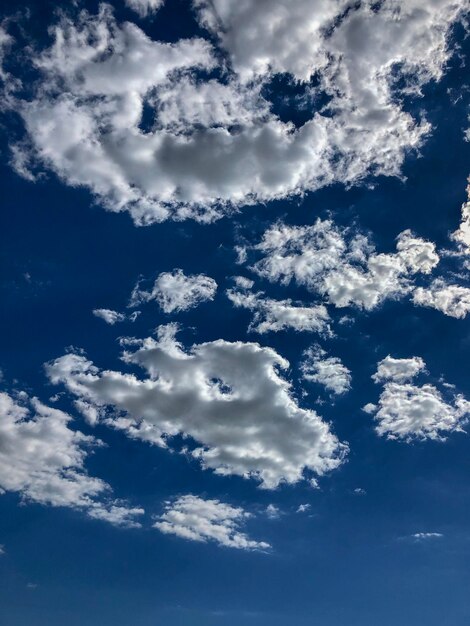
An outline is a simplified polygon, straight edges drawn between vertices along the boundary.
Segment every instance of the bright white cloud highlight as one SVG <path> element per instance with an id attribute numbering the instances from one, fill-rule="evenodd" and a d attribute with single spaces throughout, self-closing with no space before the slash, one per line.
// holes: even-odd
<path id="1" fill-rule="evenodd" d="M 421 357 L 401 358 L 394 358 L 389 355 L 378 363 L 377 372 L 371 377 L 376 383 L 393 381 L 398 383 L 407 382 L 425 369 L 425 365 L 424 361 Z"/>
<path id="2" fill-rule="evenodd" d="M 407 152 L 418 148 L 432 128 L 424 119 L 415 119 L 402 108 L 402 95 L 417 95 L 426 83 L 440 78 L 451 53 L 447 43 L 452 25 L 464 15 L 465 0 L 441 0 L 424 4 L 418 0 L 350 3 L 346 0 L 303 0 L 294 4 L 286 0 L 272 0 L 268 8 L 255 0 L 204 2 L 194 2 L 201 23 L 212 32 L 214 45 L 199 37 L 170 44 L 152 40 L 132 23 L 117 24 L 109 5 L 102 5 L 97 16 L 82 11 L 73 23 L 64 16 L 51 30 L 55 40 L 49 49 L 34 52 L 30 62 L 42 72 L 36 93 L 30 102 L 17 98 L 14 107 L 24 119 L 30 143 L 13 146 L 18 171 L 27 175 L 27 163 L 40 162 L 70 185 L 87 187 L 110 211 L 129 211 L 136 223 L 192 218 L 209 222 L 241 206 L 290 196 L 337 182 L 355 185 L 371 175 L 398 175 Z M 265 88 L 279 72 L 305 85 L 305 100 L 311 103 L 311 118 L 298 129 L 275 116 Z M 126 0 L 143 16 L 161 4 L 156 0 Z M 314 102 L 319 94 L 328 104 L 316 111 Z M 317 75 L 319 84 L 314 88 L 304 82 Z M 232 71 L 228 75 L 220 59 L 226 58 Z M 144 106 L 153 113 L 147 125 Z M 216 68 L 216 77 L 205 77 Z"/>
<path id="3" fill-rule="evenodd" d="M 289 383 L 279 374 L 290 364 L 271 348 L 265 348 L 255 343 L 229 342 L 222 340 L 193 345 L 188 351 L 175 339 L 175 326 L 160 328 L 159 339 L 148 338 L 142 341 L 134 340 L 135 352 L 124 352 L 123 360 L 146 369 L 147 377 L 141 380 L 134 375 L 113 371 L 100 371 L 82 355 L 68 354 L 48 365 L 47 370 L 52 383 L 63 382 L 70 391 L 110 425 L 125 430 L 129 436 L 143 439 L 171 449 L 173 436 L 182 435 L 195 442 L 196 447 L 187 452 L 201 461 L 202 466 L 222 475 L 236 475 L 259 480 L 263 488 L 276 488 L 281 482 L 296 483 L 313 472 L 320 475 L 341 465 L 346 449 L 331 432 L 329 427 L 314 411 L 301 408 L 293 397 Z M 113 410 L 106 415 L 106 407 Z"/>
<path id="4" fill-rule="evenodd" d="M 434 308 L 448 316 L 460 319 L 465 318 L 470 309 L 470 288 L 446 283 L 445 280 L 439 278 L 434 280 L 428 288 L 419 287 L 414 290 L 413 297 L 413 301 L 415 305 Z"/>
<path id="5" fill-rule="evenodd" d="M 4 491 L 17 492 L 27 501 L 48 505 L 71 507 L 85 511 L 90 516 L 106 520 L 116 525 L 131 527 L 140 526 L 136 519 L 144 512 L 139 508 L 130 508 L 117 501 L 110 501 L 107 495 L 111 490 L 107 483 L 86 473 L 84 465 L 87 454 L 87 448 L 102 445 L 100 441 L 70 428 L 71 417 L 62 411 L 48 407 L 35 398 L 29 399 L 24 392 L 14 398 L 6 393 L 0 393 L 0 488 Z"/>
<path id="6" fill-rule="evenodd" d="M 312 226 L 291 226 L 278 222 L 266 230 L 260 243 L 252 247 L 253 251 L 262 257 L 251 267 L 253 271 L 268 280 L 286 285 L 293 281 L 326 298 L 328 302 L 339 308 L 354 306 L 368 310 L 378 307 L 386 298 L 399 298 L 412 291 L 412 277 L 417 274 L 429 274 L 439 261 L 434 244 L 414 236 L 408 229 L 397 236 L 396 253 L 382 254 L 375 253 L 367 238 L 346 228 L 341 229 L 331 221 L 318 219 Z"/>
<path id="7" fill-rule="evenodd" d="M 141 289 L 139 283 L 135 288 L 132 294 L 131 301 L 131 307 L 145 302 L 156 301 L 161 308 L 166 313 L 181 312 L 197 306 L 203 302 L 213 300 L 217 289 L 217 284 L 215 280 L 203 274 L 193 275 L 185 275 L 181 269 L 176 269 L 171 272 L 163 272 L 157 278 L 152 288 L 148 291 Z"/>
<path id="8" fill-rule="evenodd" d="M 449 399 L 445 399 L 442 392 L 432 384 L 424 384 L 419 386 L 406 382 L 420 372 L 425 371 L 425 363 L 419 356 L 408 359 L 394 359 L 389 356 L 378 364 L 378 371 L 373 377 L 376 382 L 383 382 L 384 386 L 377 404 L 368 403 L 364 407 L 365 412 L 373 415 L 376 422 L 376 432 L 381 436 L 385 436 L 389 439 L 402 439 L 409 442 L 414 439 L 423 439 L 444 440 L 446 436 L 452 432 L 461 432 L 470 412 L 470 403 L 461 394 L 451 397 L 450 386 L 443 382 L 442 386 Z"/>
<path id="9" fill-rule="evenodd" d="M 245 533 L 241 532 L 240 528 L 251 515 L 240 507 L 235 507 L 214 499 L 206 500 L 193 495 L 184 495 L 173 501 L 166 501 L 164 512 L 155 523 L 154 527 L 166 534 L 173 534 L 185 539 L 201 542 L 215 542 L 220 546 L 248 550 L 265 550 L 270 548 L 269 544 L 263 541 L 256 541 L 249 538 Z"/>
<path id="10" fill-rule="evenodd" d="M 328 357 L 326 351 L 317 345 L 311 347 L 304 352 L 304 359 L 301 365 L 302 376 L 305 380 L 319 384 L 324 386 L 326 390 L 338 395 L 346 393 L 351 387 L 351 375 L 350 371 L 341 361 L 338 357 Z"/>

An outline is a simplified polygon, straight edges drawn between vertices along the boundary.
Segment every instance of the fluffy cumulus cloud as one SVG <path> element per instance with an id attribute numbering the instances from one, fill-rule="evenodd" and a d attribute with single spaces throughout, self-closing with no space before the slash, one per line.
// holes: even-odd
<path id="1" fill-rule="evenodd" d="M 276 300 L 266 297 L 263 292 L 251 292 L 244 286 L 243 277 L 238 277 L 237 288 L 228 290 L 227 295 L 234 306 L 244 308 L 253 312 L 253 319 L 249 326 L 249 330 L 261 334 L 291 329 L 298 331 L 316 332 L 325 335 L 331 335 L 328 311 L 324 305 L 317 305 L 307 306 L 289 299 L 283 300 Z"/>
<path id="2" fill-rule="evenodd" d="M 403 95 L 416 95 L 427 82 L 440 78 L 449 56 L 448 40 L 451 27 L 463 14 L 466 0 L 438 0 L 424 4 L 418 0 L 352 3 L 347 0 L 274 0 L 267 5 L 254 0 L 237 2 L 194 0 L 195 15 L 212 36 L 180 40 L 172 44 L 151 40 L 136 24 L 117 22 L 109 5 L 103 4 L 96 16 L 83 11 L 73 20 L 64 16 L 52 27 L 53 43 L 47 50 L 33 50 L 30 61 L 40 75 L 34 96 L 26 102 L 18 95 L 13 105 L 24 121 L 28 140 L 13 147 L 17 170 L 26 175 L 35 163 L 49 168 L 70 185 L 88 187 L 103 205 L 112 211 L 129 211 L 137 223 L 189 218 L 210 221 L 240 206 L 303 193 L 336 182 L 355 185 L 370 175 L 399 175 L 406 153 L 419 147 L 431 127 L 424 119 L 416 119 L 402 107 Z M 303 106 L 310 107 L 311 117 L 300 128 L 279 119 L 269 98 L 271 80 L 280 73 L 304 88 Z M 161 3 L 157 0 L 126 0 L 142 16 L 154 11 Z M 314 104 L 320 99 L 327 103 L 321 109 Z"/>
<path id="3" fill-rule="evenodd" d="M 126 6 L 136 12 L 139 16 L 143 18 L 155 13 L 159 10 L 164 3 L 164 0 L 125 0 Z"/>
<path id="4" fill-rule="evenodd" d="M 178 269 L 169 272 L 163 272 L 158 276 L 150 290 L 142 289 L 139 283 L 133 291 L 131 299 L 131 307 L 145 302 L 156 301 L 165 313 L 181 312 L 197 306 L 202 302 L 213 300 L 217 289 L 217 284 L 215 280 L 203 274 L 193 275 L 185 275 L 182 270 Z"/>
<path id="5" fill-rule="evenodd" d="M 424 370 L 425 366 L 424 360 L 420 357 L 402 358 L 395 358 L 389 355 L 381 361 L 378 364 L 376 373 L 372 377 L 376 383 L 393 381 L 400 383 L 408 381 Z"/>
<path id="6" fill-rule="evenodd" d="M 185 539 L 201 542 L 216 542 L 219 546 L 248 550 L 265 550 L 271 547 L 265 541 L 256 541 L 249 538 L 245 533 L 241 532 L 240 528 L 251 515 L 240 507 L 235 507 L 214 499 L 205 499 L 192 495 L 183 495 L 174 500 L 165 502 L 165 510 L 153 526 L 165 534 L 173 534 Z"/>
<path id="7" fill-rule="evenodd" d="M 288 382 L 279 373 L 288 368 L 288 362 L 273 350 L 254 343 L 230 342 L 220 340 L 194 345 L 187 351 L 175 338 L 175 326 L 161 327 L 158 340 L 151 338 L 130 342 L 137 347 L 133 352 L 127 350 L 123 356 L 124 362 L 144 368 L 148 374 L 143 380 L 134 375 L 115 371 L 101 371 L 82 355 L 68 354 L 49 364 L 47 370 L 52 383 L 62 382 L 77 398 L 85 410 L 114 427 L 125 430 L 129 436 L 146 440 L 165 447 L 173 447 L 173 437 L 181 435 L 196 445 L 185 447 L 184 452 L 200 460 L 204 468 L 210 468 L 220 475 L 236 475 L 258 479 L 264 488 L 276 488 L 281 482 L 296 483 L 313 472 L 320 475 L 339 466 L 347 448 L 337 440 L 328 425 L 314 411 L 301 408 L 293 396 Z"/>
<path id="8" fill-rule="evenodd" d="M 418 274 L 429 274 L 439 261 L 434 244 L 415 236 L 408 229 L 397 236 L 396 252 L 385 254 L 376 253 L 367 238 L 346 228 L 341 229 L 330 221 L 318 219 L 312 226 L 291 226 L 279 222 L 268 228 L 261 241 L 253 247 L 254 252 L 262 257 L 253 265 L 252 270 L 262 277 L 285 284 L 293 281 L 326 298 L 328 302 L 340 308 L 353 305 L 368 310 L 375 308 L 387 298 L 397 298 L 412 292 L 412 277 Z"/>
<path id="9" fill-rule="evenodd" d="M 97 439 L 70 428 L 71 417 L 62 411 L 48 407 L 35 398 L 29 399 L 24 392 L 15 397 L 5 393 L 0 393 L 0 490 L 19 493 L 27 501 L 48 505 L 70 507 L 82 510 L 92 517 L 105 520 L 117 525 L 132 527 L 141 525 L 137 521 L 143 510 L 139 508 L 130 508 L 118 501 L 109 499 L 110 486 L 102 480 L 88 475 L 84 466 L 88 447 L 103 445 Z"/>
<path id="10" fill-rule="evenodd" d="M 441 278 L 436 278 L 428 288 L 418 287 L 413 294 L 413 301 L 415 305 L 433 308 L 443 313 L 448 316 L 460 319 L 465 318 L 470 309 L 470 288 L 454 284 L 450 284 Z"/>
<path id="11" fill-rule="evenodd" d="M 324 386 L 326 390 L 338 395 L 346 393 L 351 388 L 351 375 L 350 371 L 341 361 L 338 357 L 330 357 L 320 346 L 316 345 L 306 350 L 304 354 L 304 359 L 301 365 L 302 376 L 305 380 L 319 384 Z"/>
<path id="12" fill-rule="evenodd" d="M 432 384 L 424 384 L 420 386 L 406 382 L 425 369 L 425 364 L 419 356 L 408 359 L 395 359 L 388 357 L 379 363 L 377 372 L 373 377 L 376 382 L 383 382 L 384 386 L 377 405 L 370 403 L 363 408 L 366 412 L 374 415 L 377 433 L 390 439 L 402 439 L 408 441 L 415 439 L 426 439 L 443 440 L 448 433 L 462 430 L 470 410 L 470 403 L 461 395 L 445 398 L 444 393 Z M 447 386 L 442 384 L 447 396 L 451 396 Z"/>

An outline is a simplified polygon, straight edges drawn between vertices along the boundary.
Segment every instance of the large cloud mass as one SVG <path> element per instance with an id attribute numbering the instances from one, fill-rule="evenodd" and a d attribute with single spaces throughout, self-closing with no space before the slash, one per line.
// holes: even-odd
<path id="1" fill-rule="evenodd" d="M 223 475 L 235 475 L 258 478 L 264 488 L 274 488 L 282 482 L 294 483 L 304 478 L 307 472 L 321 474 L 339 466 L 346 449 L 331 432 L 328 425 L 312 410 L 302 409 L 293 398 L 289 384 L 278 372 L 288 367 L 288 363 L 272 349 L 262 347 L 255 343 L 229 342 L 221 340 L 195 345 L 187 352 L 174 338 L 175 327 L 160 328 L 159 340 L 149 338 L 137 343 L 137 350 L 124 353 L 124 361 L 145 368 L 148 378 L 140 379 L 134 375 L 111 371 L 100 371 L 82 355 L 67 354 L 47 366 L 49 377 L 54 383 L 63 382 L 79 399 L 79 406 L 92 420 L 100 417 L 116 428 L 122 428 L 132 437 L 148 440 L 162 446 L 173 446 L 172 438 L 179 434 L 194 441 L 197 445 L 190 453 L 200 460 L 203 466 Z M 105 416 L 105 407 L 113 408 L 115 413 Z"/>
<path id="2" fill-rule="evenodd" d="M 28 141 L 12 147 L 15 164 L 20 172 L 28 176 L 28 164 L 40 162 L 58 174 L 68 184 L 88 187 L 104 206 L 113 211 L 128 210 L 138 224 L 190 217 L 208 222 L 238 206 L 302 193 L 334 182 L 357 183 L 369 175 L 398 175 L 407 151 L 417 148 L 431 128 L 427 121 L 415 119 L 402 107 L 402 94 L 417 94 L 429 80 L 439 79 L 449 55 L 448 42 L 451 25 L 463 15 L 465 0 L 363 2 L 355 5 L 345 0 L 257 1 L 198 0 L 193 4 L 201 23 L 215 35 L 212 39 L 194 38 L 170 44 L 151 40 L 136 24 L 116 22 L 109 5 L 102 5 L 98 16 L 82 11 L 74 22 L 63 16 L 53 29 L 54 41 L 49 49 L 35 52 L 32 61 L 41 76 L 31 100 L 12 100 L 26 126 Z M 311 110 L 310 118 L 298 128 L 276 116 L 269 98 L 270 82 L 279 73 L 305 87 L 304 101 Z M 156 2 L 127 2 L 143 14 L 160 5 Z M 328 104 L 316 111 L 314 103 L 320 98 Z"/>

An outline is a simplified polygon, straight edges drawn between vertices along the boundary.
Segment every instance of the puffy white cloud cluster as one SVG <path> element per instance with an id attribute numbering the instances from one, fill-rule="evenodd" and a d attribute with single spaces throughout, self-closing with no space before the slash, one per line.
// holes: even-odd
<path id="1" fill-rule="evenodd" d="M 213 300 L 217 289 L 217 284 L 215 280 L 210 277 L 203 274 L 193 275 L 185 275 L 181 269 L 176 269 L 171 272 L 162 272 L 156 279 L 152 288 L 148 291 L 140 288 L 140 282 L 134 289 L 131 298 L 130 306 L 135 306 L 142 303 L 152 301 L 156 301 L 165 313 L 181 312 L 197 306 L 202 302 Z"/>
<path id="2" fill-rule="evenodd" d="M 409 381 L 425 369 L 425 363 L 419 356 L 408 359 L 395 359 L 389 356 L 378 364 L 378 371 L 372 378 L 377 382 L 383 382 L 384 386 L 377 405 L 367 404 L 363 409 L 368 413 L 374 414 L 374 418 L 377 422 L 376 430 L 379 435 L 392 439 L 402 439 L 408 442 L 415 438 L 424 439 L 444 440 L 446 434 L 461 430 L 470 411 L 470 403 L 462 395 L 457 395 L 447 402 L 442 393 L 433 384 L 414 385 Z"/>
<path id="3" fill-rule="evenodd" d="M 448 316 L 460 319 L 465 318 L 470 309 L 470 288 L 454 284 L 448 284 L 443 278 L 436 278 L 428 288 L 418 287 L 413 294 L 413 301 L 415 305 L 428 307 L 436 309 Z"/>
<path id="4" fill-rule="evenodd" d="M 402 106 L 401 94 L 417 93 L 430 80 L 439 79 L 450 54 L 448 43 L 450 29 L 465 11 L 465 0 L 437 0 L 423 4 L 417 0 L 366 1 L 355 5 L 346 0 L 273 0 L 268 4 L 252 0 L 194 1 L 200 22 L 212 31 L 212 39 L 193 38 L 170 44 L 152 40 L 133 23 L 117 23 L 109 5 L 103 4 L 96 16 L 82 11 L 74 22 L 64 15 L 51 30 L 55 42 L 46 50 L 32 52 L 31 61 L 41 74 L 34 97 L 27 101 L 18 97 L 13 105 L 24 120 L 29 141 L 12 147 L 18 171 L 28 176 L 28 163 L 41 162 L 70 185 L 87 187 L 110 211 L 129 211 L 137 223 L 189 218 L 210 221 L 240 206 L 303 193 L 334 182 L 356 184 L 369 175 L 399 175 L 406 152 L 419 146 L 430 129 L 430 124 L 413 118 Z M 267 93 L 273 76 L 285 72 L 293 81 L 304 82 L 306 102 L 311 102 L 311 118 L 299 128 L 280 120 L 273 112 Z M 158 0 L 127 0 L 142 16 L 158 8 Z M 330 100 L 324 109 L 315 110 L 314 101 L 319 94 Z M 314 76 L 319 79 L 316 88 L 308 82 Z"/>
<path id="5" fill-rule="evenodd" d="M 302 376 L 305 380 L 323 385 L 329 391 L 335 394 L 340 395 L 346 393 L 351 387 L 351 372 L 341 361 L 338 357 L 329 357 L 326 352 L 320 346 L 316 345 L 311 347 L 304 352 L 304 359 L 301 365 Z"/>
<path id="6" fill-rule="evenodd" d="M 253 312 L 253 319 L 249 326 L 249 330 L 257 333 L 276 332 L 289 329 L 319 333 L 325 335 L 331 334 L 328 311 L 324 305 L 316 305 L 306 306 L 288 299 L 284 300 L 276 300 L 266 297 L 262 291 L 252 292 L 243 286 L 243 282 L 238 281 L 238 289 L 227 289 L 227 295 L 231 302 L 237 307 L 245 308 Z"/>
<path id="7" fill-rule="evenodd" d="M 265 550 L 270 548 L 269 544 L 263 541 L 256 541 L 251 539 L 244 533 L 240 531 L 240 527 L 251 515 L 240 507 L 235 507 L 214 499 L 205 499 L 192 495 L 183 495 L 172 501 L 166 501 L 164 512 L 155 523 L 154 527 L 166 534 L 173 534 L 185 539 L 201 542 L 213 541 L 222 546 L 247 550 Z"/>
<path id="8" fill-rule="evenodd" d="M 260 242 L 252 248 L 263 256 L 251 267 L 257 274 L 270 280 L 287 284 L 292 280 L 327 298 L 328 302 L 340 308 L 353 305 L 370 311 L 388 298 L 396 298 L 412 292 L 411 276 L 419 273 L 429 274 L 439 261 L 434 244 L 414 236 L 408 229 L 397 236 L 396 253 L 382 254 L 375 253 L 367 238 L 362 235 L 352 235 L 348 229 L 341 229 L 330 221 L 318 219 L 312 226 L 291 226 L 278 222 L 266 230 Z"/>
<path id="9" fill-rule="evenodd" d="M 164 3 L 164 0 L 124 0 L 127 7 L 135 11 L 140 17 L 144 18 L 158 11 Z"/>
<path id="10" fill-rule="evenodd" d="M 419 373 L 425 370 L 425 362 L 421 357 L 401 358 L 395 358 L 389 355 L 381 361 L 378 364 L 376 373 L 371 377 L 376 383 L 392 381 L 394 382 L 401 383 L 410 380 Z"/>
<path id="11" fill-rule="evenodd" d="M 85 511 L 89 516 L 107 521 L 120 526 L 132 527 L 141 526 L 137 520 L 144 511 L 139 508 L 130 508 L 118 501 L 109 499 L 110 486 L 102 480 L 88 475 L 84 466 L 88 447 L 103 445 L 97 439 L 70 428 L 71 417 L 62 411 L 48 407 L 35 398 L 29 399 L 23 391 L 15 398 L 6 393 L 0 393 L 0 490 L 20 493 L 24 500 L 48 505 L 71 507 Z"/>
<path id="12" fill-rule="evenodd" d="M 329 427 L 314 411 L 301 408 L 292 395 L 288 381 L 281 377 L 279 370 L 286 370 L 289 363 L 272 349 L 262 347 L 255 343 L 229 342 L 222 340 L 193 345 L 190 350 L 185 350 L 175 337 L 176 328 L 171 325 L 160 329 L 158 340 L 151 338 L 140 341 L 134 340 L 135 352 L 124 352 L 123 358 L 128 364 L 143 366 L 148 376 L 141 380 L 134 375 L 115 371 L 100 371 L 82 355 L 68 354 L 47 365 L 48 375 L 53 383 L 63 382 L 80 402 L 79 408 L 114 427 L 122 429 L 131 437 L 143 439 L 170 448 L 173 436 L 180 435 L 193 441 L 197 446 L 185 452 L 200 460 L 204 468 L 209 468 L 222 475 L 236 475 L 259 480 L 263 488 L 276 488 L 281 482 L 296 483 L 312 472 L 320 475 L 339 466 L 347 449 L 332 433 Z"/>

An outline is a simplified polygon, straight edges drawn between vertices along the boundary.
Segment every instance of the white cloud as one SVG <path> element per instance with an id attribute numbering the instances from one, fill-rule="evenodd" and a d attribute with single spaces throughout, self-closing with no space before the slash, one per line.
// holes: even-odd
<path id="1" fill-rule="evenodd" d="M 203 274 L 193 275 L 185 275 L 181 269 L 176 269 L 171 272 L 163 272 L 157 278 L 152 288 L 148 291 L 141 289 L 139 284 L 134 288 L 131 299 L 131 307 L 144 302 L 156 301 L 165 313 L 181 312 L 197 306 L 203 302 L 213 300 L 217 289 L 217 284 L 215 280 Z"/>
<path id="2" fill-rule="evenodd" d="M 140 17 L 144 18 L 151 14 L 155 13 L 164 5 L 164 0 L 124 0 L 127 7 L 135 11 Z"/>
<path id="3" fill-rule="evenodd" d="M 309 509 L 310 511 L 311 505 L 307 503 L 305 504 L 300 504 L 297 509 L 296 512 L 299 513 L 303 513 L 308 511 Z"/>
<path id="4" fill-rule="evenodd" d="M 266 514 L 268 518 L 272 520 L 281 518 L 282 513 L 278 506 L 275 505 L 271 503 L 266 507 Z"/>
<path id="5" fill-rule="evenodd" d="M 106 496 L 111 490 L 107 483 L 86 473 L 84 465 L 87 454 L 86 449 L 92 446 L 102 445 L 100 441 L 70 428 L 71 417 L 62 411 L 48 407 L 35 398 L 30 399 L 22 392 L 16 399 L 6 393 L 0 393 L 0 438 L 2 442 L 0 449 L 0 488 L 4 491 L 17 492 L 27 501 L 48 505 L 70 507 L 83 510 L 93 517 L 105 519 L 115 524 L 129 527 L 141 525 L 134 519 L 142 514 L 144 510 L 120 505 L 120 516 L 113 514 L 117 504 Z"/>
<path id="6" fill-rule="evenodd" d="M 338 395 L 346 393 L 351 388 L 351 374 L 349 369 L 336 357 L 328 357 L 326 351 L 317 345 L 311 347 L 304 352 L 304 359 L 300 366 L 303 378 L 308 381 L 322 385 L 329 391 Z"/>
<path id="7" fill-rule="evenodd" d="M 202 542 L 215 541 L 219 546 L 248 550 L 262 550 L 269 549 L 270 545 L 266 542 L 253 540 L 240 530 L 241 525 L 251 516 L 240 507 L 235 507 L 217 500 L 206 500 L 193 495 L 183 495 L 173 501 L 166 501 L 165 510 L 153 526 L 165 534 L 173 534 L 185 539 Z"/>
<path id="8" fill-rule="evenodd" d="M 448 316 L 460 319 L 465 318 L 470 309 L 470 288 L 446 283 L 445 280 L 439 278 L 434 280 L 428 288 L 419 287 L 414 290 L 413 297 L 413 301 L 415 305 L 434 308 Z"/>
<path id="9" fill-rule="evenodd" d="M 412 535 L 411 536 L 412 538 L 418 541 L 422 541 L 442 538 L 444 536 L 442 533 L 432 532 L 419 532 Z"/>
<path id="10" fill-rule="evenodd" d="M 367 491 L 362 488 L 355 488 L 353 491 L 354 494 L 360 496 L 366 495 Z"/>
<path id="11" fill-rule="evenodd" d="M 424 361 L 421 357 L 401 358 L 394 358 L 389 355 L 378 363 L 377 371 L 371 378 L 377 383 L 387 381 L 391 381 L 399 383 L 407 382 L 419 373 L 426 369 Z"/>
<path id="12" fill-rule="evenodd" d="M 82 355 L 67 354 L 47 366 L 48 375 L 53 383 L 63 382 L 77 398 L 94 407 L 98 415 L 111 426 L 125 430 L 129 436 L 143 439 L 170 448 L 173 436 L 182 435 L 196 442 L 196 448 L 187 453 L 200 460 L 204 468 L 210 468 L 220 475 L 236 475 L 258 479 L 264 488 L 276 488 L 281 482 L 295 483 L 304 478 L 307 471 L 320 475 L 341 465 L 346 448 L 331 432 L 329 427 L 314 411 L 300 408 L 293 396 L 289 384 L 278 371 L 288 369 L 288 362 L 272 349 L 262 347 L 255 343 L 229 342 L 220 340 L 194 345 L 186 351 L 174 336 L 176 328 L 172 325 L 160 328 L 158 341 L 151 338 L 132 342 L 136 347 L 135 352 L 125 352 L 123 358 L 127 363 L 143 367 L 147 372 L 148 378 L 140 379 L 134 375 L 113 371 L 100 371 Z M 106 414 L 106 407 L 110 407 L 113 412 Z"/>
<path id="13" fill-rule="evenodd" d="M 94 309 L 93 314 L 97 317 L 104 320 L 108 324 L 113 325 L 119 322 L 123 322 L 127 319 L 126 315 L 113 310 L 103 308 L 99 309 Z"/>
<path id="14" fill-rule="evenodd" d="M 263 257 L 253 265 L 252 270 L 271 281 L 277 281 L 287 285 L 291 280 L 327 298 L 328 302 L 340 308 L 353 305 L 368 310 L 375 308 L 387 298 L 399 298 L 411 292 L 411 276 L 418 273 L 429 274 L 439 261 L 434 244 L 414 236 L 408 229 L 397 236 L 397 252 L 387 254 L 377 254 L 365 236 L 353 233 L 347 228 L 341 229 L 331 221 L 318 219 L 312 226 L 291 226 L 278 222 L 266 230 L 260 243 L 252 249 Z"/>
<path id="15" fill-rule="evenodd" d="M 467 187 L 467 194 L 468 198 L 467 201 L 462 204 L 461 213 L 461 221 L 458 230 L 452 234 L 452 239 L 460 244 L 463 254 L 470 255 L 470 177 L 469 179 L 469 183 Z M 470 138 L 470 129 L 469 132 L 469 140 Z"/>
<path id="16" fill-rule="evenodd" d="M 414 118 L 402 108 L 402 94 L 417 94 L 428 81 L 439 79 L 449 57 L 448 40 L 451 25 L 463 15 L 465 0 L 441 0 L 424 5 L 416 0 L 352 4 L 345 0 L 302 0 L 293 4 L 287 0 L 272 0 L 267 11 L 264 4 L 252 0 L 195 2 L 201 21 L 216 35 L 214 39 L 224 50 L 215 50 L 208 40 L 194 38 L 170 44 L 150 40 L 134 23 L 117 24 L 108 5 L 102 5 L 98 16 L 82 11 L 74 23 L 63 16 L 51 31 L 56 39 L 48 51 L 34 51 L 32 62 L 43 74 L 31 101 L 17 99 L 14 106 L 25 122 L 31 145 L 19 144 L 13 147 L 19 172 L 27 175 L 27 162 L 37 160 L 58 174 L 67 184 L 88 187 L 110 211 L 129 211 L 137 223 L 192 218 L 208 222 L 242 206 L 303 193 L 335 182 L 358 184 L 370 175 L 399 175 L 406 153 L 420 146 L 431 126 Z M 276 117 L 264 90 L 275 74 L 287 72 L 293 81 L 305 81 L 315 74 L 319 81 L 318 87 L 306 86 L 304 101 L 311 109 L 311 118 L 298 129 Z M 127 0 L 143 13 L 160 3 L 150 0 Z M 144 105 L 154 113 L 148 128 L 141 128 Z M 315 110 L 314 100 L 319 94 L 331 99 L 324 109 Z M 224 79 L 206 78 L 203 71 L 217 69 Z M 227 73 L 223 57 L 232 71 Z"/>
<path id="17" fill-rule="evenodd" d="M 5 554 L 5 549 L 3 544 L 0 544 L 0 556 Z"/>
<path id="18" fill-rule="evenodd" d="M 247 291 L 244 284 L 239 284 L 239 289 L 229 289 L 226 293 L 231 302 L 237 307 L 245 308 L 253 312 L 253 320 L 249 326 L 249 330 L 261 334 L 268 332 L 276 332 L 289 329 L 319 333 L 325 335 L 331 335 L 332 333 L 328 322 L 330 318 L 326 306 L 320 305 L 306 306 L 288 299 L 284 300 L 276 300 L 266 297 L 262 291 L 254 293 Z"/>
<path id="19" fill-rule="evenodd" d="M 410 442 L 413 438 L 424 439 L 444 440 L 447 433 L 463 431 L 463 426 L 467 421 L 466 417 L 470 412 L 470 403 L 461 395 L 455 395 L 447 401 L 439 390 L 432 384 L 415 385 L 405 382 L 420 372 L 425 371 L 425 363 L 419 356 L 408 359 L 394 359 L 389 356 L 380 362 L 377 372 L 373 377 L 376 382 L 384 382 L 384 386 L 377 404 L 367 403 L 362 410 L 369 414 L 374 414 L 374 418 L 377 423 L 376 432 L 381 436 L 386 436 L 390 439 L 403 439 Z M 450 387 L 441 379 L 442 387 L 450 398 Z"/>

